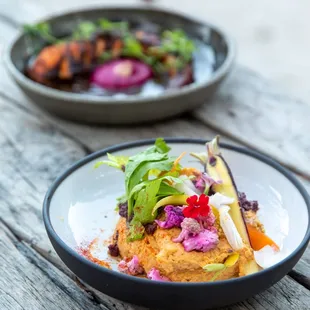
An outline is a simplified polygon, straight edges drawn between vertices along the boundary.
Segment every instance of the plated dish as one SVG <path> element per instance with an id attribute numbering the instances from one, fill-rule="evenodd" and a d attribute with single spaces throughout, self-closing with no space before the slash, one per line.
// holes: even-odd
<path id="1" fill-rule="evenodd" d="M 88 93 L 96 95 L 131 94 L 143 93 L 172 88 L 179 88 L 194 82 L 194 61 L 201 64 L 201 59 L 193 54 L 197 47 L 202 49 L 199 53 L 203 55 L 203 46 L 195 44 L 182 29 L 162 29 L 158 25 L 150 23 L 139 24 L 126 21 L 113 21 L 105 18 L 101 18 L 95 21 L 87 21 L 79 22 L 70 34 L 59 37 L 54 36 L 49 23 L 41 23 L 33 25 L 24 25 L 24 31 L 28 45 L 28 54 L 25 64 L 25 75 L 37 82 L 61 90 L 78 93 Z M 213 67 L 213 61 L 205 55 L 204 63 L 205 71 Z"/>
<path id="2" fill-rule="evenodd" d="M 117 199 L 117 209 L 120 217 L 108 247 L 109 255 L 122 259 L 118 264 L 118 270 L 129 275 L 146 277 L 151 280 L 166 281 L 191 282 L 217 281 L 249 275 L 270 266 L 283 258 L 282 250 L 265 232 L 264 226 L 258 217 L 259 203 L 255 200 L 248 200 L 246 194 L 238 191 L 232 172 L 220 152 L 218 135 L 202 149 L 202 152 L 188 154 L 200 161 L 201 169 L 182 165 L 181 162 L 186 152 L 181 153 L 177 158 L 169 155 L 170 148 L 162 138 L 157 139 L 154 145 L 130 157 L 108 155 L 109 160 L 100 161 L 94 166 L 99 170 L 101 165 L 107 165 L 124 172 L 124 181 L 125 193 Z M 81 254 L 93 261 L 109 268 L 108 263 L 95 256 L 95 247 L 101 248 L 97 237 L 88 245 L 83 244 L 79 250 Z M 281 208 L 282 218 L 273 220 L 275 225 L 281 220 L 287 234 L 289 221 L 283 208 Z"/>
<path id="3" fill-rule="evenodd" d="M 151 221 L 158 220 L 157 228 L 153 235 L 142 230 L 143 238 L 133 241 L 128 240 L 127 218 L 120 216 L 117 199 L 126 193 L 125 180 L 126 172 L 103 164 L 95 168 L 100 161 L 108 162 L 121 156 L 125 161 L 155 147 L 155 140 L 143 140 L 114 146 L 90 155 L 75 164 L 63 173 L 53 184 L 49 190 L 44 201 L 43 216 L 48 235 L 57 253 L 67 266 L 82 280 L 102 292 L 118 299 L 142 306 L 165 309 L 205 309 L 223 306 L 242 300 L 260 292 L 278 281 L 293 268 L 303 253 L 310 239 L 309 216 L 310 203 L 308 194 L 292 174 L 269 158 L 254 151 L 225 144 L 220 144 L 220 152 L 231 172 L 238 192 L 244 192 L 248 201 L 258 200 L 258 208 L 256 203 L 245 204 L 254 207 L 253 226 L 260 229 L 264 228 L 264 235 L 269 237 L 273 242 L 265 237 L 259 240 L 268 241 L 263 244 L 255 242 L 250 246 L 245 243 L 242 250 L 236 250 L 230 244 L 231 240 L 221 228 L 221 221 L 216 219 L 211 228 L 203 226 L 203 235 L 214 233 L 215 239 L 194 238 L 195 236 L 188 234 L 189 239 L 178 242 L 171 240 L 180 236 L 183 227 L 163 228 L 158 225 L 167 226 L 165 204 L 157 209 L 157 214 Z M 191 168 L 197 169 L 201 173 L 205 172 L 204 166 L 198 158 L 189 154 L 206 153 L 206 141 L 199 139 L 187 139 L 165 138 L 166 145 L 172 150 L 164 154 L 171 166 L 184 151 L 187 155 L 180 160 L 180 169 Z M 216 218 L 217 206 L 210 197 L 231 196 L 227 193 L 220 193 L 219 188 L 204 194 L 209 197 L 208 209 Z M 162 246 L 159 250 L 163 256 L 153 255 L 148 265 L 146 257 L 141 249 L 150 250 L 147 239 L 158 252 L 158 244 L 170 246 Z M 216 167 L 217 175 L 210 170 L 205 171 L 216 181 L 223 180 L 225 185 L 224 171 L 221 165 Z M 184 201 L 176 206 L 169 201 L 169 209 L 182 208 L 183 219 L 193 220 L 184 216 L 183 211 L 190 205 Z M 165 254 L 176 249 L 181 253 L 171 262 Z M 222 259 L 203 260 L 202 257 L 209 257 L 211 252 L 223 254 Z M 222 251 L 218 244 L 225 244 L 232 251 Z M 116 242 L 116 230 L 123 228 L 118 237 Z M 248 272 L 244 267 L 252 261 Z M 247 228 L 249 217 L 244 220 Z M 182 175 L 172 177 L 181 180 Z M 116 257 L 109 254 L 117 255 L 117 247 L 120 255 Z M 184 267 L 188 259 L 189 268 Z M 223 186 L 223 183 L 210 186 Z M 188 192 L 187 197 L 195 196 Z M 226 202 L 227 206 L 231 208 L 231 203 Z M 174 196 L 176 192 L 164 197 Z M 192 191 L 199 190 L 191 186 Z M 250 239 L 254 235 L 248 232 Z M 195 256 L 194 261 L 188 258 Z M 250 253 L 244 256 L 245 251 Z"/>
<path id="4" fill-rule="evenodd" d="M 33 103 L 38 105 L 49 112 L 74 121 L 111 124 L 129 124 L 154 121 L 171 117 L 196 108 L 208 100 L 230 70 L 234 59 L 234 46 L 230 38 L 220 30 L 213 26 L 176 12 L 153 7 L 141 7 L 127 6 L 113 7 L 106 7 L 73 11 L 44 19 L 33 25 L 27 25 L 7 49 L 5 56 L 5 63 L 9 73 Z"/>

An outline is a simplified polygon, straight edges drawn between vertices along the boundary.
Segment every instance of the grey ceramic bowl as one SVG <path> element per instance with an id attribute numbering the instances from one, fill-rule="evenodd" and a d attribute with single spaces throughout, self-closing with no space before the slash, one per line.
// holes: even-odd
<path id="1" fill-rule="evenodd" d="M 108 7 L 75 11 L 41 20 L 50 22 L 53 32 L 57 35 L 72 30 L 76 24 L 78 20 L 96 20 L 103 17 L 111 19 L 120 19 L 132 21 L 149 21 L 169 29 L 178 27 L 184 29 L 192 38 L 200 40 L 204 44 L 212 47 L 214 54 L 214 70 L 203 80 L 183 87 L 179 89 L 166 91 L 161 94 L 144 97 L 137 95 L 128 96 L 123 99 L 66 92 L 47 87 L 33 81 L 23 74 L 24 62 L 26 47 L 25 36 L 21 33 L 9 47 L 5 56 L 6 66 L 10 74 L 27 96 L 36 104 L 46 110 L 61 117 L 77 121 L 96 123 L 117 124 L 130 124 L 157 120 L 171 117 L 196 108 L 206 101 L 214 92 L 220 83 L 230 70 L 234 59 L 234 48 L 231 39 L 225 34 L 214 26 L 197 21 L 177 13 L 151 7 L 125 7 Z M 203 65 L 199 65 L 200 70 L 204 70 Z"/>

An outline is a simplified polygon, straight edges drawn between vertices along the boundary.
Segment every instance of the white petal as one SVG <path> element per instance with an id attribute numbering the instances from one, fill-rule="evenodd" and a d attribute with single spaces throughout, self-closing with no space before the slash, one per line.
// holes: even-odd
<path id="1" fill-rule="evenodd" d="M 230 245 L 234 250 L 238 250 L 243 248 L 244 246 L 242 239 L 229 213 L 230 208 L 227 206 L 223 206 L 219 208 L 220 222 L 220 224 L 225 234 L 226 238 Z"/>
<path id="2" fill-rule="evenodd" d="M 198 196 L 198 194 L 189 187 L 183 183 L 176 183 L 172 186 L 175 188 L 180 192 L 185 193 L 183 194 L 191 196 L 196 195 Z"/>
<path id="3" fill-rule="evenodd" d="M 282 251 L 284 250 L 278 251 L 274 250 L 271 246 L 267 245 L 258 251 L 254 251 L 254 256 L 255 260 L 260 267 L 264 268 L 264 269 L 272 266 L 281 261 L 287 256 L 289 255 L 290 251 Z"/>
<path id="4" fill-rule="evenodd" d="M 210 196 L 209 201 L 211 205 L 218 209 L 222 206 L 224 205 L 228 205 L 234 202 L 234 198 L 228 197 L 220 193 L 215 193 L 214 195 Z"/>

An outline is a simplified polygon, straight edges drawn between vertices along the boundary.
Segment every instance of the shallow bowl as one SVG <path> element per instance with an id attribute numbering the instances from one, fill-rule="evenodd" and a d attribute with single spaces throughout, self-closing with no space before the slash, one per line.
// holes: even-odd
<path id="1" fill-rule="evenodd" d="M 290 172 L 271 159 L 252 150 L 240 148 L 222 143 L 222 152 L 232 171 L 239 191 L 245 191 L 250 199 L 257 199 L 264 208 L 264 223 L 268 235 L 277 241 L 285 234 L 284 223 L 276 222 L 274 214 L 278 211 L 277 205 L 288 215 L 288 234 L 284 237 L 283 248 L 287 253 L 282 261 L 253 275 L 210 283 L 167 283 L 129 276 L 118 272 L 115 263 L 110 259 L 112 270 L 99 266 L 80 255 L 76 249 L 81 243 L 90 241 L 101 233 L 104 240 L 112 235 L 118 216 L 115 210 L 116 198 L 124 192 L 123 173 L 105 165 L 95 170 L 93 165 L 99 160 L 106 158 L 107 152 L 120 155 L 132 155 L 152 144 L 155 140 L 143 140 L 114 146 L 92 154 L 79 161 L 61 175 L 50 188 L 44 201 L 43 212 L 44 223 L 49 237 L 57 253 L 67 266 L 81 279 L 101 292 L 123 301 L 151 308 L 170 309 L 204 309 L 223 306 L 243 300 L 266 289 L 281 279 L 293 268 L 304 252 L 310 237 L 310 201 L 306 190 Z M 178 155 L 182 152 L 200 152 L 204 150 L 205 140 L 167 138 L 166 140 L 171 148 L 171 155 Z M 197 166 L 190 157 L 181 162 L 185 165 Z M 101 251 L 107 254 L 107 245 L 103 242 Z"/>
<path id="2" fill-rule="evenodd" d="M 174 12 L 152 7 L 125 7 L 106 7 L 74 11 L 45 19 L 41 21 L 50 23 L 52 29 L 55 34 L 63 34 L 73 29 L 80 20 L 94 20 L 105 17 L 110 19 L 151 22 L 167 29 L 174 28 L 181 28 L 190 36 L 214 51 L 210 60 L 215 70 L 209 71 L 210 65 L 206 63 L 205 67 L 199 63 L 199 71 L 203 77 L 199 81 L 175 90 L 164 91 L 163 93 L 144 96 L 136 95 L 131 95 L 124 98 L 98 96 L 90 94 L 81 94 L 62 91 L 45 86 L 33 81 L 23 74 L 25 54 L 27 47 L 25 37 L 22 33 L 10 45 L 5 55 L 5 63 L 9 73 L 23 91 L 35 104 L 52 113 L 64 118 L 81 122 L 115 124 L 129 124 L 154 121 L 174 116 L 196 108 L 208 100 L 216 90 L 218 86 L 230 70 L 234 59 L 234 46 L 231 39 L 223 32 L 214 26 Z"/>

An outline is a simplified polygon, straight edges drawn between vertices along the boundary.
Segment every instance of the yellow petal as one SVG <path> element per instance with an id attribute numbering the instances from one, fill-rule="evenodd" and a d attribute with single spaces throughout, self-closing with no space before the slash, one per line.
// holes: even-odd
<path id="1" fill-rule="evenodd" d="M 228 268 L 234 266 L 238 261 L 240 256 L 239 253 L 234 253 L 232 254 L 225 260 L 224 265 Z"/>

